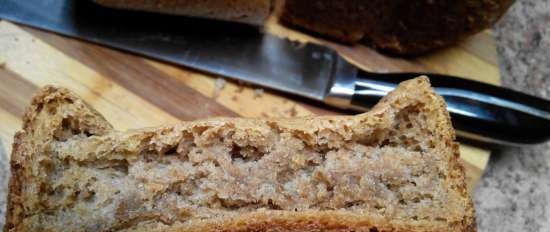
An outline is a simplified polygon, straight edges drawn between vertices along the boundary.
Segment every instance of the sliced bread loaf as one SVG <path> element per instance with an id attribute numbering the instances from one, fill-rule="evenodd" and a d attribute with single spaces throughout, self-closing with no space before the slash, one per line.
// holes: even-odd
<path id="1" fill-rule="evenodd" d="M 452 44 L 464 38 L 489 27 L 501 17 L 513 2 L 513 0 L 441 0 L 437 1 L 383 0 L 371 0 L 367 1 L 347 0 L 338 1 L 326 0 L 285 0 L 285 5 L 281 17 L 283 22 L 330 37 L 347 42 L 357 42 L 361 40 L 378 49 L 397 54 L 419 54 Z"/>
<path id="2" fill-rule="evenodd" d="M 11 176 L 6 231 L 372 231 L 476 231 L 473 204 L 466 190 L 463 167 L 458 163 L 458 146 L 443 99 L 434 93 L 425 76 L 403 83 L 370 111 L 356 116 L 333 116 L 280 119 L 215 118 L 166 126 L 121 132 L 114 130 L 103 118 L 76 96 L 64 88 L 46 87 L 35 97 L 24 118 L 23 130 L 16 134 L 11 163 Z"/>
<path id="3" fill-rule="evenodd" d="M 96 2 L 105 6 L 124 9 L 140 10 L 179 15 L 208 18 L 231 21 L 239 22 L 256 25 L 262 25 L 269 16 L 273 7 L 271 0 L 93 0 Z M 174 26 L 177 26 L 177 22 L 174 22 Z"/>

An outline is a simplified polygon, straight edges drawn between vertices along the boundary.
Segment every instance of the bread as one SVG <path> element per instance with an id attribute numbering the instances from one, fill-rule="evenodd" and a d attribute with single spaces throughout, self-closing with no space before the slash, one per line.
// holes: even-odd
<path id="1" fill-rule="evenodd" d="M 105 119 L 68 90 L 56 87 L 44 87 L 33 100 L 24 117 L 23 129 L 15 135 L 11 164 L 6 231 L 293 231 L 476 231 L 474 209 L 465 184 L 463 167 L 458 163 L 459 154 L 454 132 L 443 99 L 434 93 L 427 78 L 421 77 L 401 84 L 370 111 L 356 116 L 331 116 L 279 119 L 216 118 L 123 132 L 114 130 Z"/>
<path id="2" fill-rule="evenodd" d="M 105 6 L 126 9 L 141 10 L 172 14 L 225 20 L 239 22 L 256 25 L 262 25 L 270 14 L 272 6 L 271 0 L 93 0 L 96 2 Z"/>
<path id="3" fill-rule="evenodd" d="M 249 24 L 262 25 L 277 5 L 277 11 L 283 23 L 341 41 L 349 43 L 361 42 L 388 53 L 403 55 L 416 55 L 431 51 L 454 43 L 489 27 L 501 17 L 513 2 L 513 0 L 441 0 L 437 1 L 425 0 L 420 1 L 400 0 L 387 1 L 383 0 L 371 0 L 367 1 L 351 0 L 334 1 L 330 0 L 212 0 L 206 1 L 192 0 L 94 0 L 106 6 L 121 8 L 144 10 L 249 23 Z"/>
<path id="4" fill-rule="evenodd" d="M 340 40 L 352 43 L 362 40 L 375 48 L 391 53 L 412 55 L 424 53 L 456 42 L 466 37 L 489 27 L 501 17 L 513 2 L 513 0 L 440 0 L 436 1 L 428 0 L 415 1 L 405 0 L 371 0 L 367 1 L 351 0 L 334 1 L 330 0 L 286 0 L 281 15 L 281 20 L 287 24 L 298 27 Z"/>

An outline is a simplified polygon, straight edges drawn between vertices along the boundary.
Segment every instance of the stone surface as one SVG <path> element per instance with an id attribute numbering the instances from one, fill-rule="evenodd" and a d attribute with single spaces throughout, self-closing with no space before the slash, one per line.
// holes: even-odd
<path id="1" fill-rule="evenodd" d="M 1 140 L 0 141 L 0 229 L 4 227 L 3 226 L 5 222 L 5 217 L 6 203 L 7 191 L 9 176 L 9 164 L 8 157 L 5 151 L 6 151 Z"/>
<path id="2" fill-rule="evenodd" d="M 534 231 L 550 231 L 550 143 L 532 147 L 505 149 L 493 153 L 488 168 L 474 194 L 477 213 L 479 231 Z M 505 17 L 494 27 L 499 57 L 499 63 L 504 86 L 542 97 L 550 100 L 550 0 L 520 0 L 515 3 Z"/>

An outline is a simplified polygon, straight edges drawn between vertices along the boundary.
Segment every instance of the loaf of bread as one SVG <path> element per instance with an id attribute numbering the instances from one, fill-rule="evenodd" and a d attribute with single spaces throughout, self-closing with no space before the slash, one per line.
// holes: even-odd
<path id="1" fill-rule="evenodd" d="M 396 54 L 414 55 L 452 44 L 464 38 L 489 27 L 501 17 L 513 2 L 513 0 L 423 0 L 419 1 L 403 0 L 368 0 L 363 1 L 351 0 L 334 1 L 330 0 L 286 0 L 281 16 L 282 21 L 290 25 L 295 26 L 343 41 L 353 43 L 361 40 L 378 49 Z"/>
<path id="2" fill-rule="evenodd" d="M 162 13 L 200 17 L 239 22 L 256 25 L 262 25 L 269 16 L 272 10 L 272 0 L 93 0 L 102 5 L 110 7 L 126 9 L 150 11 Z"/>
<path id="3" fill-rule="evenodd" d="M 272 231 L 435 231 L 476 231 L 474 209 L 465 184 L 463 167 L 459 164 L 458 146 L 443 99 L 434 93 L 427 78 L 421 77 L 403 83 L 367 113 L 355 116 L 332 116 L 279 119 L 216 118 L 123 132 L 114 130 L 103 117 L 66 89 L 46 86 L 34 99 L 24 117 L 23 129 L 16 134 L 12 154 L 6 231 Z"/>
<path id="4" fill-rule="evenodd" d="M 437 1 L 425 0 L 420 1 L 400 0 L 387 1 L 383 0 L 343 0 L 339 1 L 329 0 L 210 0 L 206 1 L 188 0 L 94 0 L 104 5 L 115 7 L 153 11 L 242 22 L 259 25 L 263 24 L 271 12 L 276 11 L 284 24 L 314 32 L 318 34 L 348 43 L 361 42 L 383 51 L 390 53 L 402 55 L 415 55 L 423 53 L 452 44 L 489 27 L 501 17 L 513 2 L 513 0 L 441 0 Z"/>

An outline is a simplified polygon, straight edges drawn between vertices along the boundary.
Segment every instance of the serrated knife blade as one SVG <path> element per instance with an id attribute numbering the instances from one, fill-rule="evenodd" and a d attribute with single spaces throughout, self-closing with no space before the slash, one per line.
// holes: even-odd
<path id="1" fill-rule="evenodd" d="M 97 5 L 90 1 L 76 0 L 0 0 L 0 17 L 12 21 L 51 31 L 126 50 L 226 77 L 234 78 L 261 86 L 291 93 L 316 100 L 324 100 L 339 57 L 332 51 L 324 47 L 311 44 L 301 44 L 260 32 L 259 28 L 246 25 L 239 25 L 216 21 L 194 19 L 183 17 L 137 12 L 115 10 Z"/>

